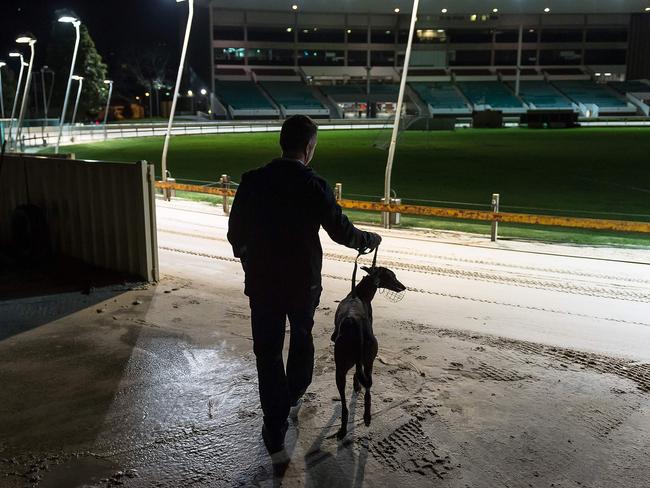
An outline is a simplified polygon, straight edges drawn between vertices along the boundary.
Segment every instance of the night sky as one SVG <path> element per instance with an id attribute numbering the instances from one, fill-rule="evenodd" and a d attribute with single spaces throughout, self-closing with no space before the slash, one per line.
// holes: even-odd
<path id="1" fill-rule="evenodd" d="M 100 54 L 109 65 L 109 72 L 113 67 L 120 52 L 149 44 L 165 44 L 180 56 L 180 41 L 187 17 L 187 3 L 178 3 L 174 0 L 0 0 L 0 59 L 6 58 L 9 51 L 15 48 L 14 40 L 19 33 L 27 31 L 33 33 L 38 38 L 36 65 L 41 66 L 38 60 L 39 52 L 44 53 L 53 21 L 55 21 L 55 11 L 59 9 L 72 9 L 87 26 Z M 208 10 L 197 6 L 190 48 L 189 64 L 208 83 L 209 71 Z"/>

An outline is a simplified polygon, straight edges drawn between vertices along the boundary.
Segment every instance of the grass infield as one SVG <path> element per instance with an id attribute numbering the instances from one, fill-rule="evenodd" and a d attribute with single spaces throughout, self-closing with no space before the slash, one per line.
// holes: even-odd
<path id="1" fill-rule="evenodd" d="M 557 131 L 518 129 L 486 130 L 463 129 L 452 132 L 405 132 L 398 142 L 393 175 L 393 187 L 404 202 L 444 206 L 474 208 L 478 204 L 487 209 L 492 193 L 501 193 L 501 211 L 568 215 L 572 216 L 650 221 L 650 128 L 581 128 Z M 279 154 L 278 133 L 256 133 L 173 137 L 170 148 L 168 168 L 176 179 L 216 181 L 221 174 L 229 174 L 236 182 L 244 171 L 262 165 Z M 345 198 L 376 199 L 382 194 L 387 151 L 374 148 L 374 142 L 385 142 L 389 136 L 388 130 L 321 131 L 313 168 L 331 183 L 342 182 Z M 163 138 L 140 138 L 64 147 L 63 151 L 74 152 L 78 158 L 120 161 L 147 160 L 156 164 L 158 176 Z M 603 233 L 573 232 L 548 230 L 565 240 L 571 235 L 578 236 L 568 241 L 584 243 L 608 243 Z M 407 218 L 405 222 L 420 226 L 428 221 L 440 228 L 483 229 L 482 224 L 449 222 L 438 219 Z M 649 239 L 637 235 L 619 236 L 614 240 L 620 244 L 648 243 Z M 530 229 L 519 226 L 502 226 L 503 230 L 513 229 L 515 234 L 531 235 Z M 352 212 L 359 219 L 364 213 Z"/>

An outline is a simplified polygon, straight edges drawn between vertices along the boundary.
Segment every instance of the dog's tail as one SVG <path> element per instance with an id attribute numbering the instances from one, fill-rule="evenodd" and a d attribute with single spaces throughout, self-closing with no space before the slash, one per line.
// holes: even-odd
<path id="1" fill-rule="evenodd" d="M 358 327 L 358 348 L 356 360 L 356 374 L 358 379 L 360 383 L 364 388 L 368 388 L 368 382 L 363 365 L 364 355 L 364 345 L 365 341 L 363 329 L 364 328 Z"/>

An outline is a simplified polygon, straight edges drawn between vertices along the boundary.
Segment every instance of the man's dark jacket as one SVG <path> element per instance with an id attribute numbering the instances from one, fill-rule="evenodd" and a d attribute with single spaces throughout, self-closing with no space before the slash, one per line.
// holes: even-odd
<path id="1" fill-rule="evenodd" d="M 274 160 L 264 167 L 245 173 L 242 177 L 231 211 L 229 222 L 228 240 L 232 245 L 235 256 L 241 259 L 246 274 L 245 293 L 252 299 L 302 301 L 321 290 L 322 249 L 318 233 L 321 225 L 335 242 L 351 248 L 367 247 L 369 234 L 355 228 L 343 213 L 335 198 L 330 186 L 310 168 L 295 160 L 282 158 Z"/>

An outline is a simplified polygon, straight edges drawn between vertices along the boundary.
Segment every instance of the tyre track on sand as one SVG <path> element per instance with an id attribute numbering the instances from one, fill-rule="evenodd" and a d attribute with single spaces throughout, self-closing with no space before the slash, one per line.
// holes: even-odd
<path id="1" fill-rule="evenodd" d="M 609 317 L 603 317 L 561 310 L 530 306 L 523 305 L 465 296 L 445 293 L 428 290 L 413 288 L 408 288 L 409 291 L 436 296 L 489 304 L 507 307 L 558 314 L 611 322 L 616 323 L 632 325 L 638 325 L 650 327 L 650 323 L 639 322 L 613 318 Z M 213 254 L 201 252 L 168 247 L 164 246 L 159 246 L 160 250 L 190 255 L 228 262 L 239 263 L 239 259 Z M 321 276 L 333 279 L 345 281 L 349 281 L 349 278 L 337 275 L 327 274 Z"/>
<path id="2" fill-rule="evenodd" d="M 382 264 L 392 269 L 415 272 L 431 275 L 518 286 L 549 291 L 559 291 L 563 293 L 644 303 L 650 303 L 650 294 L 617 288 L 597 287 L 579 285 L 564 281 L 552 281 L 535 278 L 526 278 L 512 274 L 500 274 L 481 271 L 463 270 L 457 268 L 382 260 Z M 229 242 L 224 238 L 160 229 L 159 232 L 221 242 Z M 324 252 L 324 258 L 333 261 L 349 263 L 354 263 L 355 258 L 347 255 L 329 252 Z M 359 262 L 363 262 L 368 258 L 361 258 Z"/>

